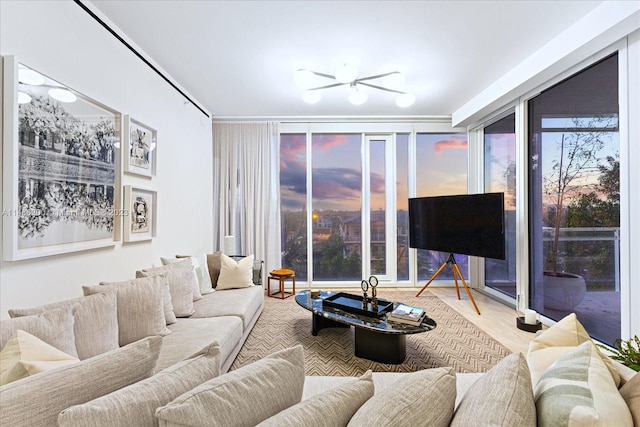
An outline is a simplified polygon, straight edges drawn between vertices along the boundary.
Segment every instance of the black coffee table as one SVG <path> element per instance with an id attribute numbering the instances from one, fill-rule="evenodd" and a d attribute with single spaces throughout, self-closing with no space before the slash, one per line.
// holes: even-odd
<path id="1" fill-rule="evenodd" d="M 312 299 L 307 289 L 296 294 L 295 300 L 302 307 L 312 312 L 312 335 L 316 336 L 321 329 L 333 327 L 355 328 L 354 352 L 355 356 L 378 362 L 392 364 L 399 364 L 403 362 L 406 356 L 406 335 L 430 331 L 437 326 L 436 321 L 427 316 L 420 326 L 405 325 L 386 321 L 386 316 L 379 318 L 351 313 L 334 307 L 323 306 L 322 300 L 337 293 L 329 291 L 321 291 L 318 299 Z M 399 303 L 394 301 L 394 308 Z"/>

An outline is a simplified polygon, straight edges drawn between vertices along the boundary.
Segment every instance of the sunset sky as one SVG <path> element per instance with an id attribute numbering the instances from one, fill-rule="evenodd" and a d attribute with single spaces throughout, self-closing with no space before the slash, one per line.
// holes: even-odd
<path id="1" fill-rule="evenodd" d="M 313 209 L 359 210 L 361 202 L 362 173 L 361 166 L 361 134 L 314 134 L 312 140 L 313 176 Z M 466 135 L 453 134 L 419 134 L 417 138 L 417 196 L 430 196 L 466 193 L 467 148 Z M 305 203 L 306 181 L 306 154 L 305 135 L 281 135 L 281 204 L 287 210 L 301 210 Z M 372 147 L 371 178 L 371 192 L 382 196 L 384 189 L 384 171 L 381 146 L 377 144 Z M 398 157 L 398 209 L 407 209 L 407 178 L 404 174 L 408 172 L 407 156 L 402 153 Z M 398 147 L 407 147 L 407 135 L 398 135 Z M 372 208 L 377 209 L 381 206 L 380 198 L 373 196 L 372 201 Z"/>

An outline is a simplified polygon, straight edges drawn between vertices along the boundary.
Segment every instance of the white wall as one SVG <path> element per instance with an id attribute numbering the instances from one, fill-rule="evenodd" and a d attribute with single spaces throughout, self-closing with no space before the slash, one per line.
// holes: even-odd
<path id="1" fill-rule="evenodd" d="M 100 281 L 118 281 L 134 277 L 137 269 L 159 264 L 159 257 L 190 253 L 201 254 L 212 251 L 212 133 L 210 120 L 117 40 L 76 4 L 70 1 L 0 1 L 0 55 L 15 55 L 19 61 L 124 114 L 129 115 L 158 130 L 157 176 L 151 180 L 128 175 L 123 175 L 122 184 L 134 184 L 158 191 L 157 236 L 152 242 L 117 243 L 115 247 L 20 261 L 0 263 L 0 317 L 7 317 L 8 308 L 34 306 L 82 295 L 81 286 L 96 284 Z"/>

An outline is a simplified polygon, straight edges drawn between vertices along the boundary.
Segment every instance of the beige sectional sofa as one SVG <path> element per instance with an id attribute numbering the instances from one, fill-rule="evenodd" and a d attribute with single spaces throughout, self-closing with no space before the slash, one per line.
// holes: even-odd
<path id="1" fill-rule="evenodd" d="M 223 290 L 201 289 L 192 264 L 187 260 L 176 266 L 159 267 L 162 274 L 157 275 L 157 268 L 137 271 L 138 278 L 122 282 L 104 282 L 99 285 L 83 287 L 84 297 L 54 303 L 38 307 L 10 310 L 11 319 L 0 320 L 0 349 L 5 349 L 0 365 L 9 363 L 17 353 L 24 350 L 26 341 L 17 343 L 16 331 L 26 331 L 30 338 L 68 354 L 74 363 L 26 376 L 34 366 L 31 360 L 19 361 L 25 377 L 0 386 L 0 420 L 10 426 L 40 426 L 55 425 L 59 413 L 71 406 L 84 404 L 123 389 L 126 403 L 131 401 L 129 388 L 140 384 L 145 391 L 153 387 L 144 382 L 148 380 L 164 389 L 159 398 L 154 390 L 151 407 L 166 403 L 179 394 L 206 380 L 227 372 L 263 310 L 264 288 L 251 282 Z M 107 416 L 100 425 L 116 425 Z M 7 366 L 0 366 L 4 379 Z M 137 408 L 133 413 L 145 414 L 144 410 Z M 147 401 L 147 415 L 153 414 Z M 131 425 L 124 417 L 121 425 Z M 177 381 L 177 388 L 172 387 L 172 381 Z M 174 311 L 171 300 L 177 303 Z M 179 279 L 181 283 L 169 283 Z M 118 394 L 113 397 L 119 403 Z"/>
<path id="2" fill-rule="evenodd" d="M 434 368 L 412 373 L 366 373 L 360 377 L 304 376 L 304 349 L 300 346 L 279 351 L 252 364 L 227 372 L 264 307 L 264 293 L 262 285 L 204 293 L 172 290 L 177 302 L 184 295 L 176 312 L 189 316 L 171 320 L 169 325 L 166 288 L 156 276 L 145 276 L 130 282 L 102 284 L 106 291 L 48 306 L 10 312 L 16 318 L 1 321 L 0 347 L 16 329 L 24 330 L 77 355 L 80 360 L 0 386 L 0 420 L 10 426 L 226 426 L 356 426 L 387 425 L 468 426 L 599 425 L 632 426 L 640 420 L 640 375 L 602 355 L 573 314 L 533 339 L 526 357 L 518 352 L 507 357 L 487 373 L 455 373 L 452 368 Z M 158 333 L 133 339 L 146 330 L 125 324 L 123 320 L 142 313 L 149 317 L 162 315 L 163 325 L 154 325 Z"/>

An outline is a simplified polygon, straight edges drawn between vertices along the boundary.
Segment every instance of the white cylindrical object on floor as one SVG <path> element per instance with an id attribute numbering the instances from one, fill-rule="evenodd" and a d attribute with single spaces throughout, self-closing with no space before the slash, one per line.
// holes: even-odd
<path id="1" fill-rule="evenodd" d="M 238 255 L 234 252 L 236 252 L 235 245 L 235 236 L 231 235 L 229 235 L 224 237 L 224 241 L 223 252 L 226 255 Z"/>
<path id="2" fill-rule="evenodd" d="M 535 310 L 529 309 L 525 309 L 524 312 L 524 323 L 528 324 L 533 325 L 537 324 L 537 313 Z"/>

